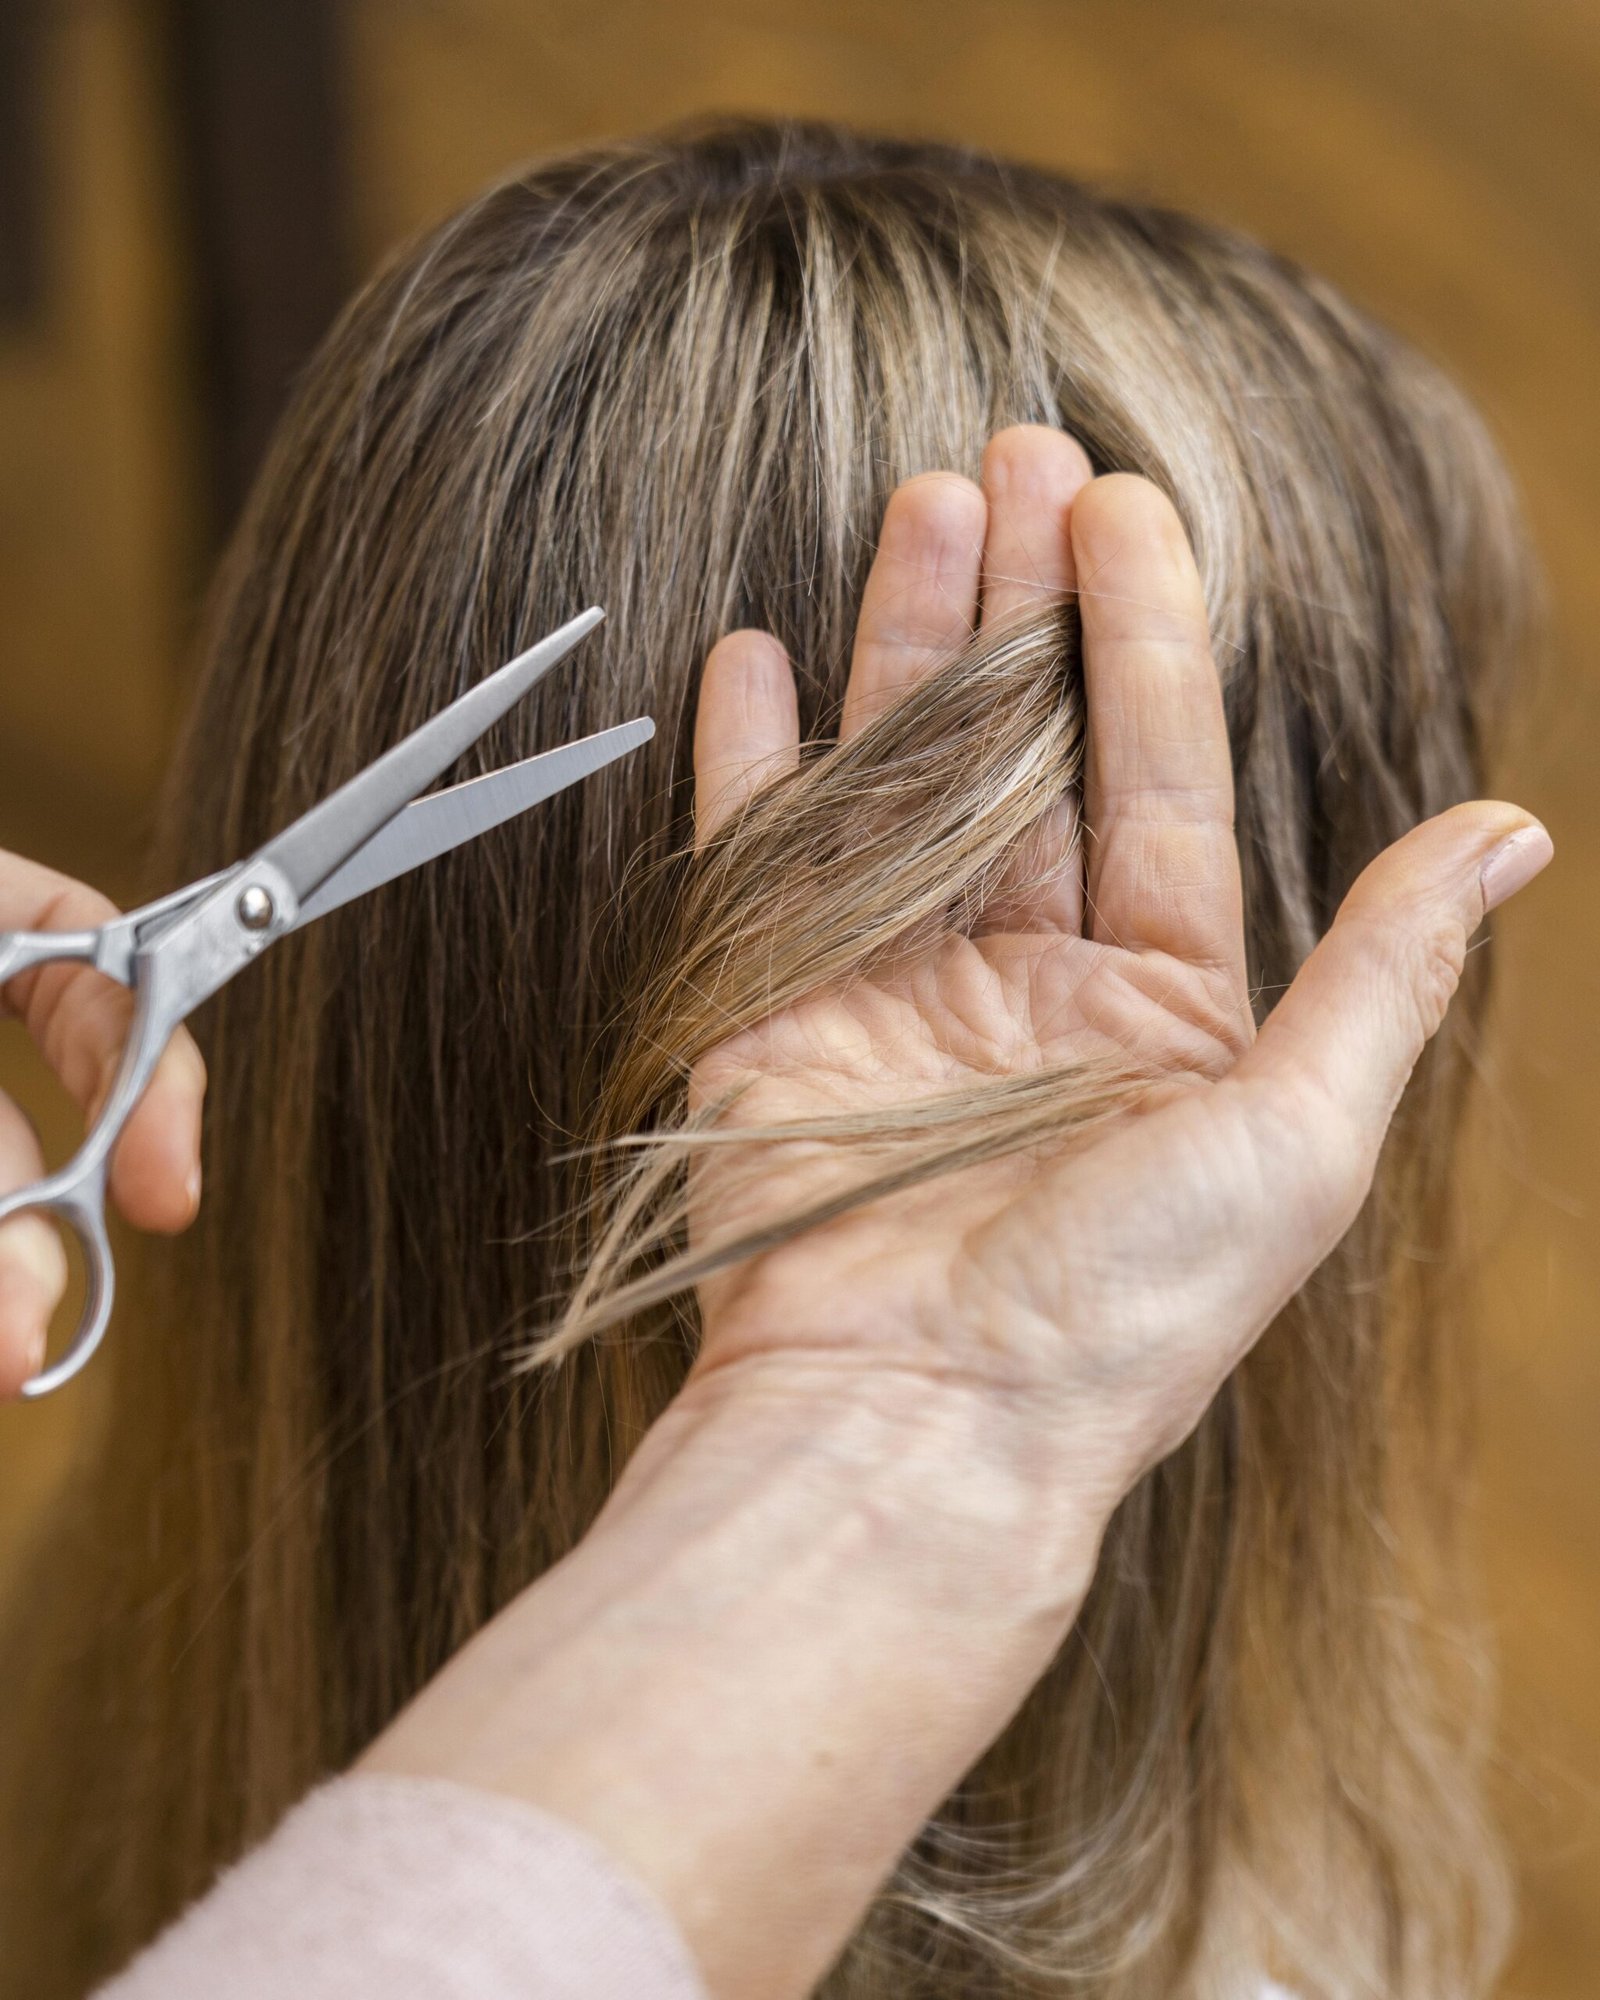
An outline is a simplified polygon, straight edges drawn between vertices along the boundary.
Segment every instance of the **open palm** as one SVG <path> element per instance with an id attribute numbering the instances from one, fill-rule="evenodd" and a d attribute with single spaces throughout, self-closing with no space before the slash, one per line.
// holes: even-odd
<path id="1" fill-rule="evenodd" d="M 916 944 L 885 970 L 817 991 L 711 1052 L 692 1079 L 700 1102 L 738 1086 L 736 1127 L 871 1110 L 1046 1066 L 1120 1055 L 1156 1080 L 1135 1108 L 1059 1159 L 1015 1153 L 859 1208 L 702 1285 L 706 1367 L 771 1356 L 953 1375 L 1095 1413 L 1113 1487 L 1178 1440 L 1263 1323 L 1333 1245 L 1360 1205 L 1398 1089 L 1443 1013 L 1486 898 L 1479 868 L 1511 835 L 1538 866 L 1549 842 L 1515 807 L 1462 807 L 1417 830 L 1368 869 L 1337 925 L 1256 1043 L 1246 975 L 1230 755 L 1200 580 L 1176 511 L 1150 482 L 1120 474 L 1096 479 L 1076 442 L 1053 430 L 1020 426 L 991 441 L 979 485 L 947 473 L 910 480 L 892 496 L 861 613 L 841 727 L 847 739 L 980 626 L 1078 594 L 1088 718 L 1082 845 L 1066 799 L 1010 890 L 1003 883 L 971 927 Z M 740 631 L 719 643 L 707 664 L 696 738 L 697 820 L 703 838 L 798 757 L 797 699 L 789 662 L 767 634 Z M 823 1198 L 851 1169 L 840 1150 L 802 1144 L 763 1154 L 758 1172 L 728 1152 L 703 1173 L 701 1212 L 745 1229 Z"/>

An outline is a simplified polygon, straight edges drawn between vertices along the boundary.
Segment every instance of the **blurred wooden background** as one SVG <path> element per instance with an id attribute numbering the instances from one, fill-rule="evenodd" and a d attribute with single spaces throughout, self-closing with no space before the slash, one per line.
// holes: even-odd
<path id="1" fill-rule="evenodd" d="M 1500 1053 L 1473 1160 L 1481 1229 L 1474 1343 L 1484 1383 L 1480 1543 L 1504 1667 L 1501 1796 L 1523 1871 L 1524 1928 L 1508 1991 L 1568 2000 L 1592 1993 L 1600 1954 L 1600 1361 L 1592 1323 L 1600 1291 L 1594 1018 L 1600 988 L 1594 759 L 1600 622 L 1600 9 L 1582 0 L 698 0 L 0 0 L 0 841 L 127 892 L 183 685 L 186 643 L 208 560 L 287 375 L 337 298 L 384 247 L 531 151 L 714 108 L 809 113 L 964 139 L 1126 184 L 1239 223 L 1325 271 L 1448 364 L 1487 409 L 1521 478 L 1553 585 L 1553 666 L 1506 751 L 1500 788 L 1547 818 L 1559 864 L 1502 928 Z M 13 1556 L 85 1428 L 86 1393 L 0 1416 L 0 1563 Z M 7 1029 L 0 1073 L 59 1135 L 60 1112 Z"/>

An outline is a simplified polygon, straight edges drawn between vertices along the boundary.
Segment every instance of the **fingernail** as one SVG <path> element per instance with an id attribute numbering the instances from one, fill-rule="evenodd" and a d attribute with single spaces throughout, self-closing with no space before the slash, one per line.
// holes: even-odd
<path id="1" fill-rule="evenodd" d="M 186 1196 L 191 1216 L 197 1213 L 200 1202 L 202 1180 L 200 1167 L 197 1162 L 190 1170 L 186 1183 Z"/>
<path id="2" fill-rule="evenodd" d="M 1502 844 L 1483 865 L 1480 877 L 1486 913 L 1518 892 L 1544 868 L 1553 856 L 1553 842 L 1543 825 L 1536 822 L 1521 829 Z"/>
<path id="3" fill-rule="evenodd" d="M 41 1325 L 29 1336 L 25 1353 L 25 1379 L 31 1379 L 42 1371 L 46 1355 L 48 1327 Z"/>

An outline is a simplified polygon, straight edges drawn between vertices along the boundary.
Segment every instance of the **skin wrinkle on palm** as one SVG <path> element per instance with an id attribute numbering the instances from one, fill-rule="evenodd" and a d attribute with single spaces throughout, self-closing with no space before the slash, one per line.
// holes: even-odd
<path id="1" fill-rule="evenodd" d="M 1045 553 L 1030 514 L 1039 507 L 1063 510 L 1089 480 L 1090 468 L 1081 448 L 1058 432 L 1022 426 L 993 440 L 985 457 L 986 472 L 1022 467 L 1020 480 L 997 479 L 989 541 L 1001 536 L 1010 555 L 1034 547 L 1027 571 L 991 560 L 986 546 L 972 565 L 974 594 L 963 604 L 950 605 L 946 586 L 949 546 L 940 546 L 952 489 L 966 491 L 975 510 L 988 514 L 990 497 L 950 473 L 920 475 L 898 489 L 886 513 L 879 558 L 866 591 L 840 741 L 847 741 L 890 702 L 881 678 L 879 621 L 887 604 L 896 606 L 898 679 L 893 692 L 902 692 L 936 665 L 957 634 L 1086 593 L 1079 584 L 1064 520 L 1057 520 L 1060 548 L 1054 556 Z M 765 773 L 793 769 L 801 746 L 787 703 L 773 703 L 761 731 L 747 706 L 739 716 L 737 734 L 747 746 L 742 774 L 730 780 L 724 774 L 739 764 L 734 750 L 707 749 L 703 768 L 717 772 L 716 805 L 703 814 L 702 840 L 728 816 L 724 801 L 745 802 L 759 790 Z M 713 745 L 722 726 L 713 709 L 727 677 L 715 670 L 750 645 L 756 635 L 741 633 L 721 642 L 710 663 L 699 724 Z M 1080 862 L 1074 850 L 1066 863 L 1074 872 L 1071 899 L 1113 947 L 1123 944 L 1115 921 L 1077 876 Z M 1167 598 L 1143 595 L 1122 600 L 1160 620 L 1197 615 Z M 1237 1020 L 1242 1038 L 1253 1037 L 1254 1023 L 1249 994 L 1226 994 L 1223 1009 Z M 1028 532 L 1001 511 L 1018 486 L 1028 497 Z M 1183 974 L 1176 969 L 1152 997 L 1158 1017 L 1177 996 Z M 1124 557 L 1120 539 L 1104 554 L 1091 575 L 1101 574 Z M 907 657 L 907 632 L 926 635 L 920 656 Z M 1017 584 L 994 606 L 994 586 L 998 581 Z M 897 581 L 917 554 L 922 558 L 914 579 Z M 869 696 L 853 699 L 862 676 L 872 684 Z M 1137 1035 L 1128 1044 L 1138 1057 L 1150 1054 Z M 886 561 L 897 579 L 892 586 L 882 573 Z M 1186 588 L 1189 579 L 1181 562 L 1176 572 Z M 1159 1018 L 1147 1032 L 1159 1037 Z M 1196 1068 L 1215 1067 L 1199 1056 Z"/>
<path id="2" fill-rule="evenodd" d="M 757 728 L 748 705 L 740 715 L 739 732 L 747 758 L 742 781 L 729 784 L 723 773 L 738 760 L 719 746 L 718 698 L 739 650 L 753 644 L 754 634 L 735 634 L 720 644 L 709 663 L 700 716 L 702 767 L 718 771 L 717 805 L 702 800 L 701 837 L 722 824 L 722 800 L 737 791 L 747 800 L 759 790 L 764 770 L 791 768 L 800 751 L 789 702 L 775 703 L 768 714 L 766 731 Z M 1184 1005 L 1183 984 L 1196 973 L 1172 959 L 1170 972 L 1161 968 L 1161 954 L 1119 952 L 1121 913 L 1115 897 L 1098 901 L 1092 894 L 1084 897 L 1083 909 L 1113 953 L 1137 962 L 1141 986 L 1155 970 L 1158 983 L 1143 996 L 1150 1004 L 1151 1020 L 1122 1037 L 1123 1045 L 1149 1057 L 1158 1066 L 1163 1033 L 1162 1015 L 1186 1014 L 1205 1032 L 1205 1015 L 1217 1016 L 1217 982 L 1200 971 L 1201 985 L 1209 990 L 1198 1012 Z M 1120 602 L 1152 613 L 1147 636 L 1161 655 L 1167 636 L 1158 626 L 1169 617 L 1194 617 L 1198 590 L 1181 533 L 1166 509 L 1154 528 L 1153 574 L 1164 570 L 1180 593 L 1194 593 L 1189 604 L 1143 592 L 1118 593 Z M 1217 1074 L 1254 1036 L 1251 1001 L 1236 950 L 1224 955 L 1238 971 L 1238 992 L 1220 996 L 1221 1019 L 1235 1022 L 1233 1030 L 1202 1045 L 1187 1063 L 1172 1046 L 1167 1049 L 1168 1060 L 1196 1075 Z M 909 537 L 904 521 L 920 490 L 947 503 L 954 475 L 944 475 L 933 481 L 914 480 L 898 491 L 886 516 L 884 542 L 897 568 L 904 564 L 902 545 Z M 922 573 L 929 585 L 928 602 L 918 611 L 905 608 L 906 584 L 897 584 L 894 598 L 902 625 L 937 632 L 941 616 L 949 625 L 949 607 L 942 602 L 944 566 L 937 560 L 924 562 Z M 790 1062 L 775 1060 L 769 1045 L 763 1050 L 762 1065 L 769 1079 L 780 1073 L 792 1079 L 825 1066 L 837 1072 L 841 1064 L 823 1061 L 829 1033 L 825 1022 L 803 1031 L 801 1052 Z M 1070 453 L 1082 460 L 1075 447 L 1056 433 L 1025 426 L 992 443 L 986 465 L 1000 452 L 1028 457 Z M 1213 742 L 1221 742 L 1220 763 L 1215 749 L 1202 795 L 1217 799 L 1229 794 L 1225 738 L 1221 730 L 1220 702 L 1211 702 Z M 1122 817 L 1137 824 L 1142 820 L 1142 794 L 1134 781 L 1125 794 L 1114 791 L 1108 803 L 1123 807 Z M 1034 574 L 1054 573 L 1061 588 L 1071 587 L 1070 562 L 1034 562 Z M 863 605 L 864 628 L 886 593 L 876 570 Z M 1098 575 L 1126 557 L 1125 542 L 1114 540 L 1094 571 Z M 847 692 L 845 741 L 860 726 L 864 703 L 853 704 Z M 1100 950 L 1075 937 L 1057 941 L 1056 956 Z M 856 668 L 871 675 L 878 656 L 858 641 Z M 1157 795 L 1164 806 L 1188 796 L 1192 787 L 1168 785 Z M 1222 891 L 1237 931 L 1237 878 Z M 963 611 L 960 622 L 965 630 L 982 623 L 977 602 Z M 1060 592 L 1033 584 L 1035 601 L 1053 602 Z M 930 643 L 920 667 L 928 672 L 938 656 L 938 647 Z M 935 509 L 922 531 L 934 539 L 939 528 Z M 910 1034 L 903 1016 L 899 1041 L 909 1044 L 915 1033 L 913 1015 Z M 1091 958 L 1086 986 L 1099 977 L 1099 963 Z M 1192 660 L 1201 654 L 1184 635 L 1184 650 Z M 1131 706 L 1122 727 L 1138 723 Z M 1162 760 L 1170 760 L 1174 744 L 1162 746 Z M 1078 468 L 1078 486 L 1087 479 L 1087 465 Z M 1149 815 L 1156 826 L 1163 824 L 1159 809 Z M 1001 572 L 993 562 L 985 566 L 991 577 Z M 984 497 L 973 488 L 973 498 L 982 505 Z M 1128 643 L 1137 654 L 1138 639 Z M 1183 738 L 1174 743 L 1181 753 Z"/>

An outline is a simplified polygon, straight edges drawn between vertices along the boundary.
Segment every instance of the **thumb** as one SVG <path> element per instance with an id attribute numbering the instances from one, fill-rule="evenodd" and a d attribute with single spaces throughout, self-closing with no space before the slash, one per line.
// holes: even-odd
<path id="1" fill-rule="evenodd" d="M 1477 802 L 1456 807 L 1418 826 L 1379 855 L 1353 884 L 1334 921 L 1228 1080 L 1272 1101 L 1275 1113 L 1297 1105 L 1308 1114 L 1306 1129 L 1343 1135 L 1350 1149 L 1339 1161 L 1355 1183 L 1344 1191 L 1352 1211 L 1363 1197 L 1395 1105 L 1425 1045 L 1441 1024 L 1461 976 L 1468 943 L 1488 911 L 1526 885 L 1552 859 L 1553 845 L 1543 825 L 1520 809 L 1503 803 Z"/>

